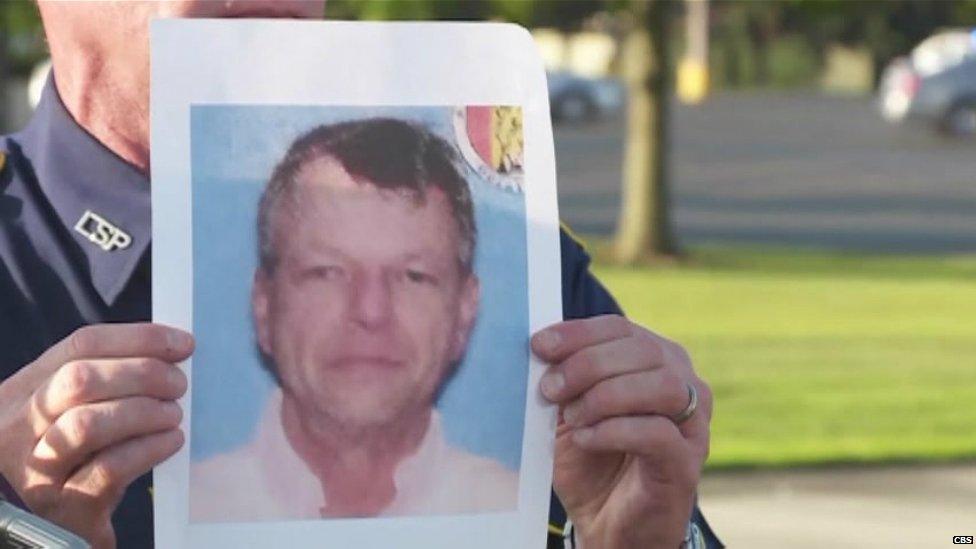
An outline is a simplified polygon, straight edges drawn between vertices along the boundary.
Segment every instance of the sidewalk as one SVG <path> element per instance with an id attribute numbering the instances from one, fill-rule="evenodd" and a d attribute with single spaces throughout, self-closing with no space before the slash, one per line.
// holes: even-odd
<path id="1" fill-rule="evenodd" d="M 713 528 L 726 545 L 732 548 L 896 548 L 951 547 L 953 535 L 976 536 L 976 464 L 943 466 L 903 466 L 794 471 L 715 473 L 705 476 L 700 489 L 700 505 Z"/>

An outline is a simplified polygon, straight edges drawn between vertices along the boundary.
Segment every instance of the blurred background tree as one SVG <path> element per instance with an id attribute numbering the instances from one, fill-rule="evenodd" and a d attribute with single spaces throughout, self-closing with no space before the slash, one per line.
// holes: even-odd
<path id="1" fill-rule="evenodd" d="M 34 65 L 46 57 L 44 41 L 36 8 L 33 2 L 21 1 L 0 1 L 0 128 L 9 128 L 14 122 L 12 113 L 10 95 L 18 90 L 11 89 L 8 83 L 12 78 L 27 76 Z"/>
<path id="2" fill-rule="evenodd" d="M 669 35 L 671 3 L 658 0 L 647 2 L 639 0 L 628 6 L 633 16 L 633 23 L 623 45 L 620 65 L 628 96 L 621 207 L 615 241 L 614 258 L 619 263 L 632 264 L 657 255 L 672 255 L 678 252 L 671 231 L 669 216 L 667 162 L 669 136 L 668 125 L 669 78 L 670 70 Z"/>
<path id="3" fill-rule="evenodd" d="M 326 13 L 329 19 L 376 20 L 497 20 L 517 23 L 528 28 L 541 27 L 553 27 L 565 31 L 578 30 L 588 18 L 620 1 L 594 0 L 551 0 L 537 1 L 515 0 L 469 0 L 462 2 L 447 2 L 440 0 L 329 0 Z"/>
<path id="4" fill-rule="evenodd" d="M 825 56 L 831 45 L 838 44 L 866 49 L 871 56 L 876 77 L 880 68 L 894 57 L 904 54 L 920 41 L 940 28 L 976 25 L 976 0 L 939 1 L 917 0 L 896 0 L 881 2 L 873 0 L 788 0 L 753 2 L 737 0 L 712 0 L 713 41 L 712 50 L 717 79 L 728 86 L 791 86 L 812 84 L 823 65 Z"/>

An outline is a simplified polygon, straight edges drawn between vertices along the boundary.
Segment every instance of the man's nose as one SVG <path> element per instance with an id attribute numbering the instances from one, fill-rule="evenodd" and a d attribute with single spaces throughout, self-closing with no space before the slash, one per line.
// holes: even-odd
<path id="1" fill-rule="evenodd" d="M 385 326 L 390 320 L 392 313 L 392 299 L 390 282 L 383 272 L 378 271 L 360 271 L 354 278 L 354 283 L 350 289 L 352 293 L 349 300 L 350 306 L 350 317 L 353 322 L 367 329 L 376 329 Z"/>

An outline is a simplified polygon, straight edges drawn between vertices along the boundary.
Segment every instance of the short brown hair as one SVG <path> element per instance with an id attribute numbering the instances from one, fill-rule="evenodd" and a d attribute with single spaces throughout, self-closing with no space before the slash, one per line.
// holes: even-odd
<path id="1" fill-rule="evenodd" d="M 402 190 L 409 192 L 418 202 L 424 202 L 429 186 L 440 189 L 448 199 L 459 236 L 458 263 L 463 273 L 471 273 L 476 237 L 471 191 L 458 166 L 458 156 L 454 148 L 443 139 L 419 125 L 392 118 L 371 118 L 318 126 L 298 138 L 275 168 L 260 200 L 257 225 L 260 267 L 270 274 L 278 262 L 273 243 L 272 219 L 280 201 L 290 190 L 298 173 L 310 162 L 325 157 L 334 158 L 358 182 L 371 184 L 381 189 Z"/>

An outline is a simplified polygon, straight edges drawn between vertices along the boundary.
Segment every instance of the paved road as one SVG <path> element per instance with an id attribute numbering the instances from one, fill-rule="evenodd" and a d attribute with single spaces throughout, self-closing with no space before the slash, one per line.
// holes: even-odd
<path id="1" fill-rule="evenodd" d="M 888 126 L 877 117 L 869 100 L 823 96 L 811 93 L 740 92 L 719 94 L 700 107 L 674 106 L 673 157 L 674 220 L 681 243 L 735 242 L 801 245 L 845 249 L 922 252 L 976 251 L 976 143 L 940 139 L 924 129 L 913 131 Z M 561 214 L 577 231 L 611 233 L 618 213 L 622 147 L 620 119 L 582 127 L 556 127 Z"/>
<path id="2" fill-rule="evenodd" d="M 772 549 L 918 548 L 951 547 L 953 535 L 976 535 L 976 464 L 933 467 L 897 467 L 816 471 L 729 473 L 707 476 L 701 485 L 700 498 L 703 511 L 723 541 L 731 548 Z"/>

